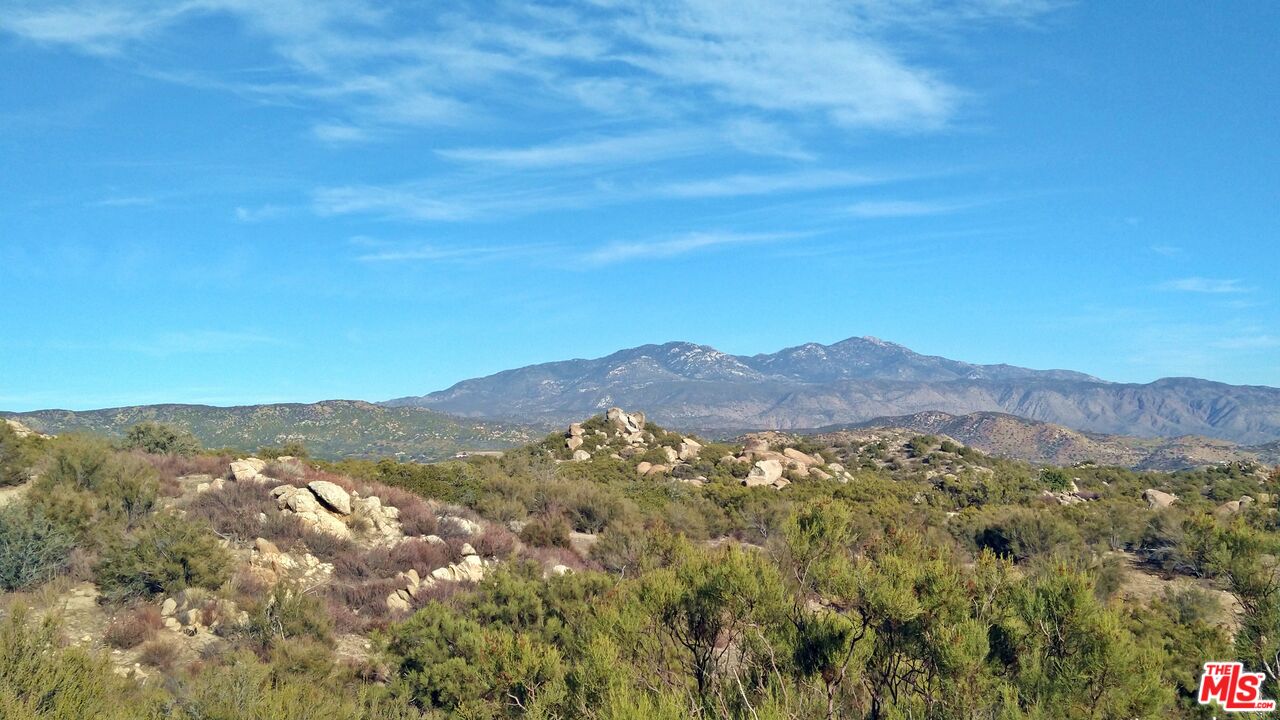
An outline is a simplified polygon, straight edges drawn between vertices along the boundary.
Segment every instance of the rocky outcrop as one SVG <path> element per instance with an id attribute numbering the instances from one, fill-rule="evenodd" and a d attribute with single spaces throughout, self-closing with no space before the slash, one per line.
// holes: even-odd
<path id="1" fill-rule="evenodd" d="M 284 513 L 294 515 L 311 529 L 342 538 L 350 538 L 352 534 L 350 529 L 341 518 L 324 507 L 314 493 L 308 488 L 300 488 L 290 485 L 281 485 L 272 489 L 271 493 L 277 500 L 278 508 Z"/>
<path id="2" fill-rule="evenodd" d="M 386 598 L 386 605 L 389 610 L 396 613 L 404 613 L 411 609 L 414 601 L 423 591 L 440 583 L 477 582 L 483 579 L 492 563 L 482 559 L 470 544 L 464 544 L 460 550 L 463 557 L 460 562 L 433 570 L 426 578 L 420 577 L 417 571 L 412 568 L 396 575 L 396 581 L 402 585 Z"/>
<path id="3" fill-rule="evenodd" d="M 465 535 L 471 537 L 478 535 L 482 532 L 483 528 L 478 522 L 455 515 L 445 515 L 439 518 L 439 524 L 449 530 L 453 530 L 455 534 Z"/>
<path id="4" fill-rule="evenodd" d="M 1226 502 L 1215 510 L 1215 514 L 1221 517 L 1229 517 L 1237 514 L 1255 503 L 1255 499 L 1248 495 L 1244 495 L 1240 499 Z"/>
<path id="5" fill-rule="evenodd" d="M 351 496 L 342 488 L 336 484 L 328 481 L 313 481 L 308 484 L 308 488 L 326 508 L 340 515 L 350 515 L 352 511 Z"/>
<path id="6" fill-rule="evenodd" d="M 749 487 L 770 485 L 778 487 L 779 482 L 786 482 L 783 477 L 783 468 L 781 463 L 774 459 L 766 459 L 755 462 L 743 484 Z"/>
<path id="7" fill-rule="evenodd" d="M 247 482 L 256 481 L 261 482 L 269 479 L 262 475 L 267 465 L 265 461 L 255 457 L 237 459 L 230 464 L 230 472 L 233 480 L 240 482 Z"/>
<path id="8" fill-rule="evenodd" d="M 1148 503 L 1149 509 L 1155 510 L 1167 508 L 1173 504 L 1179 499 L 1176 495 L 1153 489 L 1148 489 L 1144 491 L 1142 498 Z"/>
<path id="9" fill-rule="evenodd" d="M 221 630 L 241 628 L 248 624 L 249 616 L 247 612 L 239 609 L 234 601 L 216 596 L 202 589 L 193 588 L 185 590 L 165 599 L 161 604 L 161 614 L 164 626 L 171 630 L 193 636 L 203 630 L 217 632 Z"/>
<path id="10" fill-rule="evenodd" d="M 4 422 L 17 438 L 24 439 L 30 437 L 37 437 L 51 440 L 52 436 L 37 432 L 21 422 L 13 419 L 5 419 Z"/>
<path id="11" fill-rule="evenodd" d="M 643 432 L 646 420 L 643 412 L 628 413 L 617 407 L 612 407 L 606 413 L 606 420 L 613 429 L 631 444 L 639 444 L 644 441 L 645 437 Z"/>

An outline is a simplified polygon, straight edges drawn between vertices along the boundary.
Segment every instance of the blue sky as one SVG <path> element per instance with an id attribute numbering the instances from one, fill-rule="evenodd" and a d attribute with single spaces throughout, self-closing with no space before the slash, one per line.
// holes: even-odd
<path id="1" fill-rule="evenodd" d="M 171 401 L 222 404 L 417 395 L 500 369 L 682 338 L 741 354 L 868 334 L 955 359 L 1074 369 L 1125 382 L 1188 374 L 1236 383 L 1280 385 L 1280 271 L 1280 4 L 1269 2 L 1056 3 L 1018 0 L 778 3 L 711 1 L 445 4 L 310 0 L 19 0 L 0 7 L 0 409 L 82 408 Z"/>

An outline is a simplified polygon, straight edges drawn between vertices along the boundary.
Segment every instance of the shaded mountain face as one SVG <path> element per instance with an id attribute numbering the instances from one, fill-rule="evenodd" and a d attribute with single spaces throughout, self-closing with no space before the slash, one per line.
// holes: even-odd
<path id="1" fill-rule="evenodd" d="M 1060 425 L 1079 431 L 1151 437 L 1197 435 L 1243 443 L 1266 443 L 1280 438 L 1280 388 L 1235 386 L 1191 378 L 1169 378 L 1146 384 L 1111 383 L 1082 373 L 1063 370 L 1036 370 L 1005 365 L 977 365 L 916 353 L 902 346 L 872 338 L 852 338 L 830 345 L 812 343 L 751 357 L 729 355 L 707 346 L 681 342 L 641 346 L 596 359 L 563 361 L 530 366 L 458 383 L 451 388 L 424 396 L 395 399 L 387 405 L 425 407 L 465 417 L 516 418 L 524 422 L 561 424 L 615 405 L 643 409 L 661 424 L 703 432 L 756 429 L 802 429 L 931 411 L 960 415 L 978 412 L 997 412 Z"/>

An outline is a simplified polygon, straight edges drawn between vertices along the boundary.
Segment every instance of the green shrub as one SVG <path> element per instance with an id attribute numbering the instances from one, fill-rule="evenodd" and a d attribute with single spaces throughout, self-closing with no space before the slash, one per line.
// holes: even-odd
<path id="1" fill-rule="evenodd" d="M 322 601 L 316 597 L 284 584 L 276 586 L 268 596 L 251 611 L 248 624 L 244 631 L 254 649 L 264 655 L 282 640 L 304 639 L 329 648 L 333 644 L 333 625 Z"/>
<path id="2" fill-rule="evenodd" d="M 558 515 L 536 517 L 527 522 L 519 534 L 520 539 L 527 544 L 537 547 L 569 547 L 569 535 L 571 528 L 568 522 L 562 517 Z"/>
<path id="3" fill-rule="evenodd" d="M 126 431 L 121 447 L 127 450 L 140 450 L 149 454 L 190 456 L 199 453 L 202 449 L 198 440 L 187 430 L 164 424 L 153 422 L 144 422 L 133 426 Z"/>
<path id="4" fill-rule="evenodd" d="M 37 511 L 30 511 L 19 504 L 0 509 L 0 590 L 12 591 L 32 586 L 50 579 L 67 568 L 69 554 L 75 544 L 72 535 L 61 527 L 49 521 Z"/>
<path id="5" fill-rule="evenodd" d="M 96 570 L 97 579 L 104 592 L 116 598 L 141 597 L 163 593 L 171 594 L 190 587 L 217 588 L 230 578 L 232 559 L 206 525 L 170 514 L 163 514 L 156 517 L 153 523 L 136 533 L 133 537 L 109 546 Z"/>
<path id="6" fill-rule="evenodd" d="M 114 451 L 106 441 L 91 437 L 70 435 L 57 438 L 49 444 L 49 450 L 40 469 L 40 476 L 31 492 L 31 502 L 42 510 L 49 519 L 70 529 L 78 536 L 111 533 L 109 526 L 122 523 L 132 526 L 153 510 L 159 493 L 158 473 L 143 459 Z"/>
<path id="7" fill-rule="evenodd" d="M 49 621 L 37 624 L 21 609 L 14 606 L 0 624 L 0 718 L 7 720 L 156 720 L 165 717 L 160 699 L 142 691 L 132 683 L 115 675 L 106 661 L 77 648 L 64 648 L 59 645 L 57 627 Z"/>
<path id="8" fill-rule="evenodd" d="M 114 648 L 123 649 L 131 649 L 153 638 L 156 632 L 163 627 L 163 619 L 159 609 L 151 604 L 141 603 L 125 610 L 112 619 L 106 630 L 104 639 Z"/>
<path id="9" fill-rule="evenodd" d="M 0 419 L 0 487 L 16 485 L 27 481 L 30 477 L 31 468 L 38 453 L 38 449 L 42 441 L 35 437 L 19 438 L 6 422 Z"/>

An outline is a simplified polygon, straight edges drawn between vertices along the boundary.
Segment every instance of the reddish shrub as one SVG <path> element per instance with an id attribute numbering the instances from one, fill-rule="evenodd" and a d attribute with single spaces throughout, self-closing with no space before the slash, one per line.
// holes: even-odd
<path id="1" fill-rule="evenodd" d="M 526 546 L 520 553 L 520 558 L 533 560 L 545 567 L 561 564 L 575 570 L 589 569 L 590 565 L 570 549 L 557 547 L 532 547 Z"/>
<path id="2" fill-rule="evenodd" d="M 405 571 L 411 568 L 417 571 L 423 578 L 433 570 L 449 564 L 453 554 L 447 546 L 437 545 L 418 539 L 405 540 L 386 552 L 389 565 L 400 571 Z"/>
<path id="3" fill-rule="evenodd" d="M 358 633 L 367 633 L 368 620 L 355 612 L 344 604 L 341 599 L 332 595 L 325 596 L 326 609 L 333 622 L 334 628 L 339 634 Z"/>
<path id="4" fill-rule="evenodd" d="M 143 646 L 140 656 L 141 662 L 168 672 L 172 670 L 180 654 L 178 646 L 171 641 L 165 640 L 153 640 Z"/>
<path id="5" fill-rule="evenodd" d="M 105 632 L 105 640 L 113 647 L 120 649 L 130 649 L 150 640 L 163 625 L 163 619 L 158 608 L 149 604 L 139 604 L 122 611 L 112 619 Z"/>
<path id="6" fill-rule="evenodd" d="M 399 509 L 399 521 L 406 536 L 422 536 L 437 533 L 437 518 L 433 506 L 421 497 L 407 491 L 371 482 L 367 488 L 367 495 L 376 495 L 385 504 Z"/>
<path id="7" fill-rule="evenodd" d="M 367 620 L 383 618 L 387 616 L 386 598 L 403 587 L 403 583 L 394 579 L 382 579 L 359 583 L 334 583 L 327 588 L 327 598 L 349 609 L 359 617 Z"/>
<path id="8" fill-rule="evenodd" d="M 132 454 L 144 460 L 158 471 L 162 480 L 174 480 L 179 477 L 202 474 L 214 477 L 229 477 L 229 465 L 232 460 L 229 456 L 209 455 L 195 455 L 189 456 L 162 454 L 150 454 L 135 450 Z"/>
<path id="9" fill-rule="evenodd" d="M 251 482 L 227 482 L 221 490 L 212 490 L 197 495 L 189 505 L 187 511 L 189 517 L 204 520 L 220 535 L 245 543 L 257 537 L 267 537 L 265 524 L 259 521 L 260 514 L 265 514 L 269 520 L 281 518 L 276 502 L 267 486 Z"/>
<path id="10" fill-rule="evenodd" d="M 503 527 L 490 524 L 484 530 L 477 540 L 473 544 L 475 550 L 483 556 L 504 559 L 508 557 L 513 553 L 516 542 L 515 535 Z"/>
<path id="11" fill-rule="evenodd" d="M 360 552 L 356 545 L 351 540 L 308 529 L 303 529 L 301 540 L 311 554 L 327 562 L 333 562 L 341 556 Z"/>

